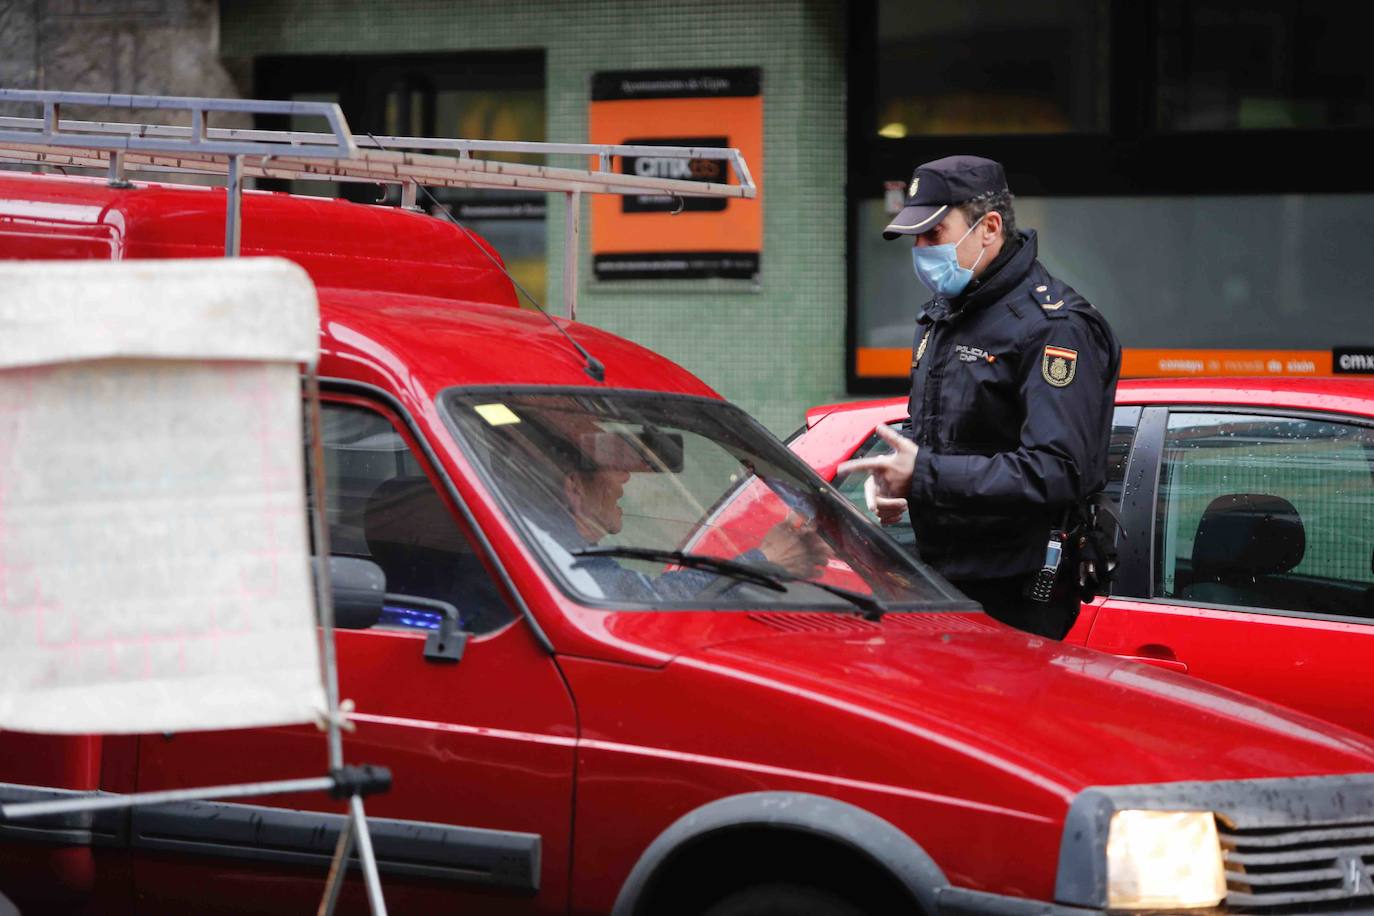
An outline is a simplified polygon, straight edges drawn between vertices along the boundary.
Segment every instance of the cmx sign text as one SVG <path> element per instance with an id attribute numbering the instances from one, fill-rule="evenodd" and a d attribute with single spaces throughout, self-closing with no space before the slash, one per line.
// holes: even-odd
<path id="1" fill-rule="evenodd" d="M 1337 347 L 1333 349 L 1332 369 L 1337 374 L 1361 374 L 1374 375 L 1374 346 L 1367 347 Z"/>
<path id="2" fill-rule="evenodd" d="M 724 184 L 730 180 L 729 162 L 723 160 L 668 157 L 641 156 L 637 157 L 621 157 L 621 173 L 650 177 Z M 726 210 L 729 200 L 720 198 L 674 197 L 670 195 L 625 195 L 622 199 L 622 213 L 659 213 L 670 212 L 680 209 L 685 212 L 717 212 Z M 623 142 L 628 145 L 638 145 L 724 148 L 728 146 L 728 138 L 723 136 L 670 138 L 628 139 Z"/>

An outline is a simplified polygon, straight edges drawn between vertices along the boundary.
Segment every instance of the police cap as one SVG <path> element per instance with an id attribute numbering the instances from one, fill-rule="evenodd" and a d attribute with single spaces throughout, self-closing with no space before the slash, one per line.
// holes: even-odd
<path id="1" fill-rule="evenodd" d="M 884 239 L 891 240 L 903 235 L 914 235 L 926 232 L 939 225 L 951 207 L 982 195 L 1007 190 L 1007 182 L 1001 164 L 993 160 L 974 156 L 956 155 L 918 165 L 908 186 L 904 207 L 883 231 Z"/>

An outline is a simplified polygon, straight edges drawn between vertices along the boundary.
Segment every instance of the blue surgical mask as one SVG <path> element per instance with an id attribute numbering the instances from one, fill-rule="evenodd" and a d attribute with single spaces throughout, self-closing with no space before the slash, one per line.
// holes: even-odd
<path id="1" fill-rule="evenodd" d="M 917 246 L 912 249 L 913 269 L 919 280 L 937 297 L 948 298 L 956 297 L 967 287 L 973 276 L 973 270 L 981 260 L 983 250 L 970 268 L 964 268 L 958 263 L 957 247 L 974 229 L 984 217 L 980 217 L 957 242 L 923 247 Z"/>

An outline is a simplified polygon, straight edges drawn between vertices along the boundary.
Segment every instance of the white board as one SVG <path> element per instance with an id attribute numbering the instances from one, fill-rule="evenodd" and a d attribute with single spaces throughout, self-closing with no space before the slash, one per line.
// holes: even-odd
<path id="1" fill-rule="evenodd" d="M 276 259 L 118 263 L 0 263 L 0 468 L 0 728 L 50 733 L 126 733 L 230 728 L 308 722 L 324 707 L 306 525 L 298 361 L 313 362 L 317 351 L 317 307 L 313 286 L 300 268 Z"/>
<path id="2" fill-rule="evenodd" d="M 318 307 L 313 284 L 300 267 L 279 258 L 207 259 L 127 261 L 0 262 L 0 369 L 115 357 L 285 361 L 313 363 L 318 351 Z"/>

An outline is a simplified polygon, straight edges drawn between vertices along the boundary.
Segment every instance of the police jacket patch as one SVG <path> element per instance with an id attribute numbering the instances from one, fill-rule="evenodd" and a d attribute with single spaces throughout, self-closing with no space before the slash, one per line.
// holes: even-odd
<path id="1" fill-rule="evenodd" d="M 1066 387 L 1074 380 L 1076 372 L 1078 354 L 1076 350 L 1048 345 L 1044 349 L 1042 361 L 1042 374 L 1046 382 L 1053 386 L 1061 388 Z"/>

